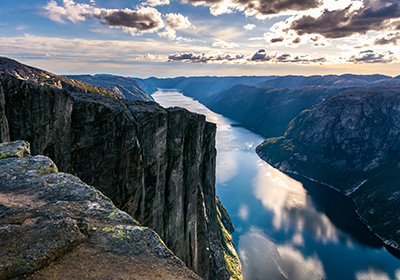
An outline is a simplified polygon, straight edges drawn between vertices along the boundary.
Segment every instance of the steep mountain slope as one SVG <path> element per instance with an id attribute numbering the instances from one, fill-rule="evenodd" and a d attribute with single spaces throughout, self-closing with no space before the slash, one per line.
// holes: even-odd
<path id="1" fill-rule="evenodd" d="M 130 279 L 134 276 L 149 279 L 201 279 L 186 267 L 183 262 L 174 256 L 154 231 L 141 225 L 126 213 L 116 208 L 109 199 L 94 188 L 87 185 L 78 178 L 69 174 L 59 173 L 56 166 L 49 158 L 42 156 L 30 156 L 29 143 L 22 141 L 0 144 L 0 257 L 0 279 L 64 279 Z"/>
<path id="2" fill-rule="evenodd" d="M 155 92 L 146 93 L 135 79 L 127 77 L 116 76 L 112 75 L 67 75 L 66 77 L 106 88 L 122 98 L 130 100 L 134 100 L 153 101 L 149 94 Z"/>
<path id="3" fill-rule="evenodd" d="M 199 100 L 207 94 L 219 92 L 240 84 L 247 85 L 255 85 L 259 83 L 276 77 L 277 76 L 267 76 L 263 77 L 253 76 L 229 77 L 204 77 L 182 77 L 162 79 L 152 77 L 145 80 L 157 88 L 170 89 L 178 89 L 185 95 Z"/>
<path id="4" fill-rule="evenodd" d="M 123 100 L 92 93 L 72 92 L 39 85 L 29 80 L 22 80 L 6 74 L 0 76 L 1 109 L 0 134 L 2 141 L 24 139 L 30 142 L 33 154 L 44 154 L 53 159 L 61 171 L 70 172 L 78 176 L 87 183 L 97 188 L 113 200 L 116 206 L 129 213 L 142 224 L 151 228 L 159 234 L 169 248 L 191 269 L 205 279 L 228 279 L 233 276 L 240 280 L 240 264 L 228 231 L 224 228 L 217 210 L 215 191 L 215 125 L 205 121 L 205 117 L 180 108 L 165 109 L 153 102 Z"/>
<path id="5" fill-rule="evenodd" d="M 257 148 L 257 152 L 264 160 L 283 171 L 301 174 L 334 187 L 355 200 L 362 220 L 379 236 L 384 240 L 386 244 L 398 248 L 400 243 L 400 209 L 394 206 L 400 204 L 400 183 L 398 174 L 400 174 L 400 85 L 389 85 L 375 88 L 353 90 L 330 96 L 314 108 L 303 112 L 292 121 L 284 137 L 268 139 Z"/>
<path id="6" fill-rule="evenodd" d="M 324 87 L 304 87 L 292 89 L 277 89 L 269 87 L 237 85 L 228 90 L 214 94 L 209 95 L 201 99 L 201 102 L 214 111 L 230 118 L 238 122 L 245 127 L 255 131 L 267 138 L 279 136 L 283 135 L 290 121 L 302 111 L 311 107 L 316 104 L 320 103 L 324 98 L 331 94 L 337 94 L 345 89 L 340 89 Z"/>
<path id="7" fill-rule="evenodd" d="M 268 86 L 276 88 L 293 88 L 307 86 L 323 86 L 340 88 L 347 87 L 372 87 L 386 84 L 391 83 L 399 83 L 399 81 L 389 76 L 381 75 L 360 75 L 346 74 L 344 75 L 328 75 L 322 76 L 318 75 L 310 76 L 293 76 L 291 75 L 279 77 L 260 83 L 259 85 Z"/>
<path id="8" fill-rule="evenodd" d="M 117 95 L 106 89 L 102 87 L 90 84 L 77 80 L 67 78 L 63 76 L 59 76 L 49 72 L 36 68 L 22 64 L 14 60 L 4 57 L 0 57 L 0 74 L 7 74 L 22 80 L 27 80 L 31 81 L 40 85 L 47 85 L 59 89 L 63 89 L 68 90 L 74 92 L 84 93 L 88 92 L 101 94 L 101 95 L 117 97 Z"/>

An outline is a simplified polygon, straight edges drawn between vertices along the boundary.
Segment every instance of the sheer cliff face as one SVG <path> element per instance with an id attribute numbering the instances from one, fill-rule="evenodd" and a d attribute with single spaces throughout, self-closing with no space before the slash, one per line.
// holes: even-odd
<path id="1" fill-rule="evenodd" d="M 206 122 L 204 116 L 192 113 L 180 108 L 164 109 L 155 103 L 149 102 L 120 100 L 89 93 L 72 93 L 42 87 L 7 76 L 2 76 L 1 81 L 4 96 L 0 97 L 1 105 L 1 139 L 24 139 L 30 142 L 32 154 L 44 154 L 53 159 L 61 171 L 71 172 L 77 175 L 85 182 L 96 187 L 109 197 L 120 208 L 128 212 L 142 224 L 148 226 L 156 231 L 174 253 L 199 275 L 205 279 L 229 279 L 221 243 L 222 233 L 216 210 L 215 189 L 215 125 Z"/>
<path id="2" fill-rule="evenodd" d="M 365 223 L 389 245 L 399 249 L 400 239 L 400 222 L 397 218 L 400 214 L 398 207 L 394 207 L 394 203 L 399 203 L 400 145 L 399 139 L 400 135 L 400 86 L 395 85 L 363 89 L 345 92 L 327 98 L 313 109 L 304 111 L 292 121 L 284 137 L 268 139 L 256 149 L 258 154 L 269 163 L 282 170 L 301 174 L 332 186 L 354 199 L 358 207 L 358 212 Z"/>

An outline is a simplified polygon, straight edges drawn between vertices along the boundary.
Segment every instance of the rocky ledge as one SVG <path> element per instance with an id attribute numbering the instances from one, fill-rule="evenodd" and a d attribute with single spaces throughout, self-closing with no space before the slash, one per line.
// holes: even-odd
<path id="1" fill-rule="evenodd" d="M 78 178 L 69 174 L 58 172 L 56 165 L 47 156 L 30 156 L 29 144 L 23 141 L 0 143 L 0 279 L 26 278 L 33 279 L 201 279 L 185 266 L 165 245 L 158 235 L 151 229 L 143 227 L 126 213 L 116 208 L 111 200 L 94 188 L 84 183 Z"/>

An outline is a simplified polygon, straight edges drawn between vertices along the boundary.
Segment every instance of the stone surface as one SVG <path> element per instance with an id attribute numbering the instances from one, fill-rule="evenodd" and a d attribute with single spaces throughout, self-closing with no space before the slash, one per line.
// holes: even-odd
<path id="1" fill-rule="evenodd" d="M 200 279 L 164 245 L 159 236 L 151 229 L 143 227 L 126 213 L 116 208 L 110 200 L 94 188 L 85 184 L 78 178 L 69 174 L 59 173 L 56 166 L 49 158 L 42 156 L 28 156 L 29 146 L 27 142 L 20 141 L 0 144 L 0 153 L 8 155 L 0 160 L 0 279 L 22 278 L 35 279 Z"/>
<path id="2" fill-rule="evenodd" d="M 303 112 L 292 121 L 284 137 L 268 139 L 257 148 L 257 152 L 264 160 L 283 171 L 297 173 L 329 185 L 349 196 L 356 202 L 361 220 L 388 245 L 399 249 L 400 239 L 400 211 L 397 206 L 400 202 L 400 159 L 400 85 L 389 85 L 380 87 L 350 91 L 326 98 L 323 102 L 314 108 Z"/>
<path id="3" fill-rule="evenodd" d="M 205 121 L 205 117 L 180 108 L 165 109 L 153 102 L 123 100 L 92 93 L 72 92 L 42 86 L 7 75 L 2 75 L 0 81 L 5 97 L 3 106 L 6 110 L 10 140 L 24 139 L 30 142 L 32 154 L 43 154 L 52 158 L 61 171 L 77 175 L 85 182 L 95 187 L 105 194 L 121 209 L 126 211 L 141 223 L 155 230 L 174 253 L 199 275 L 205 279 L 230 279 L 230 274 L 225 256 L 225 248 L 222 241 L 224 233 L 218 218 L 215 191 L 215 125 Z"/>

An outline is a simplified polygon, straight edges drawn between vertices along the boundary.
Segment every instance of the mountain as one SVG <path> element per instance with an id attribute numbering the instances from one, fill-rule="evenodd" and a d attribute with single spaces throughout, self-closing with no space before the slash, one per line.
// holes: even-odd
<path id="1" fill-rule="evenodd" d="M 388 245 L 400 249 L 400 219 L 400 209 L 394 205 L 399 205 L 400 201 L 399 191 L 400 187 L 400 125 L 400 85 L 387 85 L 378 87 L 357 89 L 329 96 L 318 105 L 311 109 L 302 112 L 291 122 L 284 136 L 268 139 L 257 148 L 257 152 L 261 158 L 282 171 L 299 174 L 333 187 L 352 198 L 356 203 L 361 220 L 378 236 Z"/>
<path id="2" fill-rule="evenodd" d="M 29 143 L 22 141 L 0 143 L 0 195 L 1 199 L 0 210 L 0 253 L 1 257 L 0 268 L 0 279 L 26 279 L 28 275 L 33 274 L 29 279 L 92 279 L 96 278 L 109 279 L 130 279 L 139 272 L 142 278 L 151 279 L 201 279 L 185 266 L 165 245 L 154 231 L 141 225 L 126 213 L 116 208 L 110 200 L 94 188 L 85 184 L 78 178 L 69 174 L 58 172 L 57 166 L 47 157 L 30 155 Z"/>
<path id="3" fill-rule="evenodd" d="M 231 234 L 224 226 L 229 218 L 224 216 L 215 194 L 215 169 L 216 163 L 215 134 L 216 128 L 214 124 L 206 122 L 205 117 L 180 108 L 165 109 L 154 102 L 134 101 L 88 92 L 79 92 L 56 88 L 51 82 L 49 86 L 39 83 L 37 77 L 49 76 L 56 80 L 58 76 L 36 69 L 22 80 L 19 69 L 26 68 L 17 63 L 14 70 L 11 65 L 1 67 L 8 69 L 0 74 L 0 140 L 5 141 L 24 139 L 30 142 L 33 155 L 41 154 L 51 158 L 62 172 L 72 173 L 110 198 L 117 207 L 129 214 L 141 224 L 150 228 L 157 232 L 169 249 L 191 269 L 204 279 L 241 279 L 240 263 L 233 245 Z M 107 91 L 100 87 L 91 86 Z"/>
<path id="4" fill-rule="evenodd" d="M 150 94 L 154 92 L 150 90 L 154 89 L 149 85 L 147 89 L 151 91 L 149 94 L 145 92 L 139 84 L 137 80 L 133 78 L 119 76 L 109 75 L 67 75 L 66 77 L 92 84 L 106 88 L 122 98 L 130 100 L 136 100 L 153 101 Z"/>
<path id="5" fill-rule="evenodd" d="M 303 87 L 291 89 L 279 89 L 261 86 L 253 86 L 237 85 L 227 90 L 217 93 L 208 95 L 200 99 L 207 107 L 214 111 L 230 118 L 238 122 L 245 127 L 257 132 L 267 138 L 272 137 L 280 136 L 284 134 L 290 121 L 298 115 L 303 110 L 308 109 L 322 101 L 327 95 L 336 94 L 345 90 L 341 89 L 326 87 Z"/>
<path id="6" fill-rule="evenodd" d="M 20 63 L 14 60 L 4 57 L 0 57 L 0 75 L 9 75 L 17 78 L 23 80 L 27 80 L 35 83 L 41 85 L 47 85 L 53 88 L 60 89 L 64 89 L 72 92 L 83 93 L 89 92 L 92 93 L 98 93 L 102 95 L 109 96 L 117 97 L 118 96 L 105 88 L 86 83 L 81 81 L 68 78 L 63 76 L 59 76 L 52 73 L 29 66 Z"/>
<path id="7" fill-rule="evenodd" d="M 293 88 L 307 86 L 315 86 L 334 87 L 338 88 L 351 87 L 373 87 L 390 83 L 400 83 L 398 80 L 389 76 L 381 75 L 361 75 L 346 74 L 342 75 L 330 75 L 322 76 L 318 75 L 310 76 L 293 76 L 291 75 L 279 77 L 272 79 L 259 83 L 259 85 L 272 87 L 277 88 Z"/>
<path id="8" fill-rule="evenodd" d="M 206 95 L 210 93 L 214 93 L 226 90 L 236 85 L 242 84 L 243 85 L 254 85 L 276 77 L 277 76 L 267 76 L 263 77 L 253 76 L 243 76 L 237 77 L 233 76 L 223 77 L 211 77 L 208 76 L 204 77 L 182 77 L 161 79 L 152 77 L 145 80 L 149 83 L 158 88 L 167 89 L 178 89 L 185 95 L 196 99 L 200 99 Z"/>

